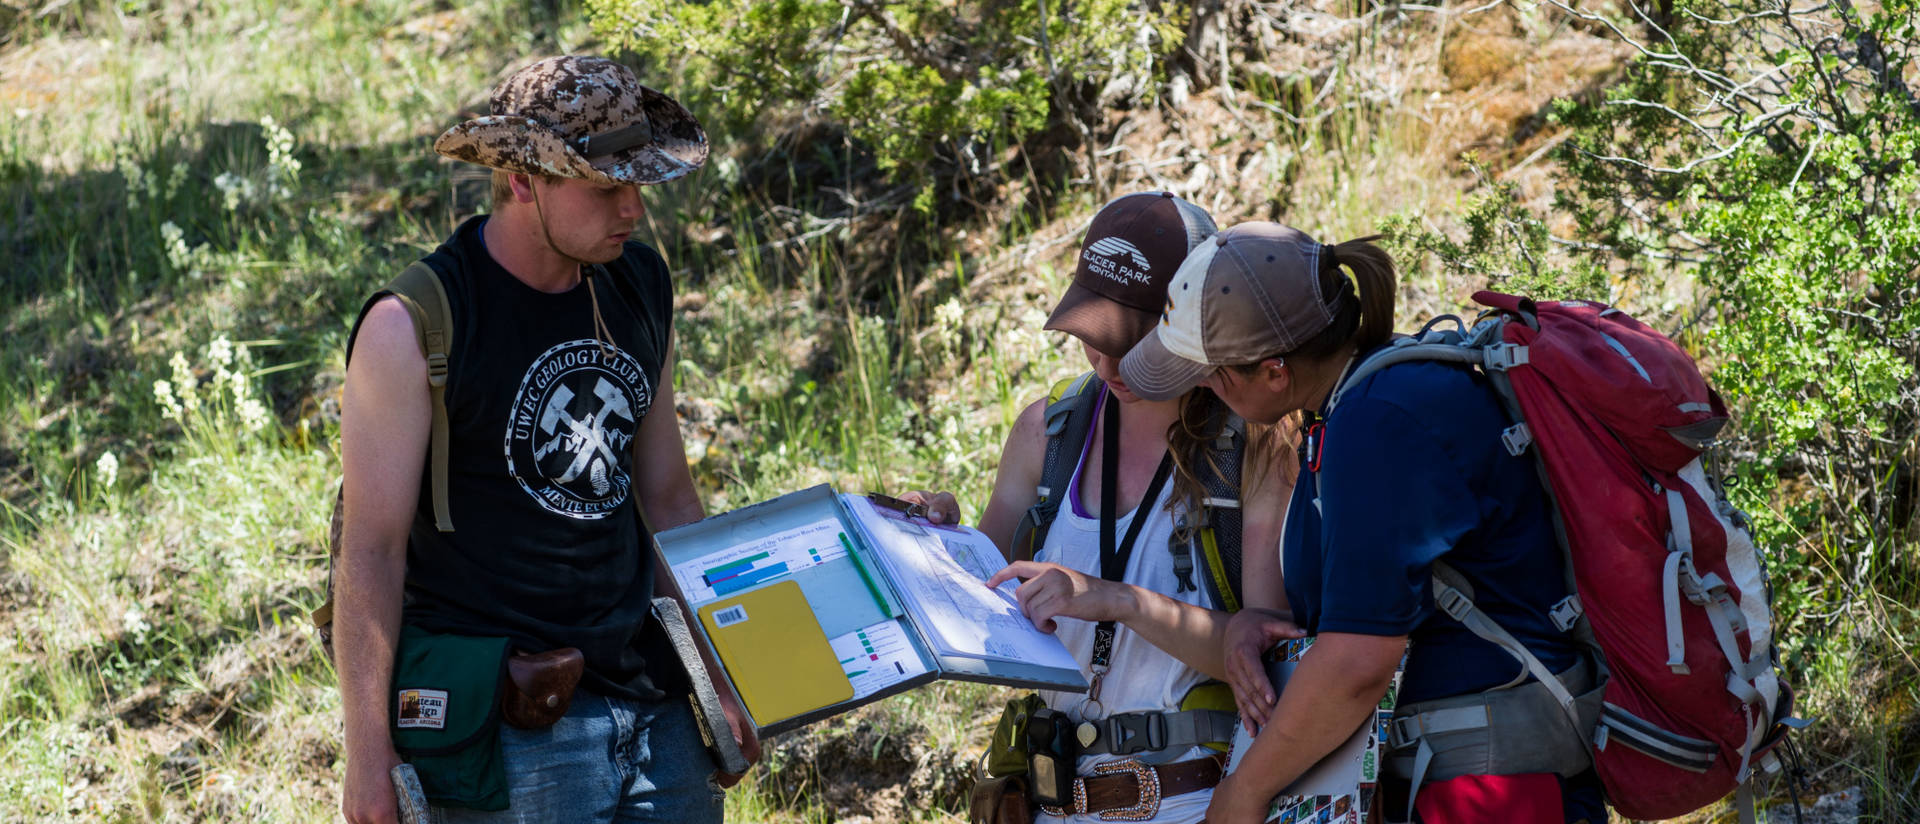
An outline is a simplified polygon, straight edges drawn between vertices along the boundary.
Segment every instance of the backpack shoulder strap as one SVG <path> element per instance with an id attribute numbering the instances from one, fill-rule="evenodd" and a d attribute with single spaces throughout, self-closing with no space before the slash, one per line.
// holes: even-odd
<path id="1" fill-rule="evenodd" d="M 444 398 L 444 392 L 451 350 L 451 311 L 445 288 L 436 271 L 424 260 L 416 260 L 366 301 L 360 312 L 361 320 L 374 304 L 389 295 L 397 298 L 412 320 L 419 348 L 426 361 L 432 410 L 430 452 L 433 503 L 437 530 L 452 533 L 448 495 L 448 456 L 449 430 Z M 333 563 L 341 548 L 344 520 L 344 488 L 337 490 L 329 530 L 329 566 L 326 601 L 309 615 L 318 630 L 327 653 L 331 658 L 331 624 L 335 610 L 332 579 Z M 347 350 L 349 359 L 359 330 L 358 319 L 350 334 Z"/>
<path id="2" fill-rule="evenodd" d="M 1047 442 L 1036 503 L 1028 509 L 1015 531 L 1013 542 L 1014 560 L 1031 560 L 1044 543 L 1051 524 L 1066 493 L 1075 464 L 1071 451 L 1085 441 L 1093 423 L 1092 409 L 1105 387 L 1093 372 L 1087 372 L 1077 377 L 1060 380 L 1051 388 L 1044 414 Z"/>
<path id="3" fill-rule="evenodd" d="M 444 395 L 451 352 L 451 312 L 445 288 L 438 274 L 425 261 L 416 261 L 408 266 L 388 284 L 386 291 L 399 298 L 413 317 L 417 340 L 427 365 L 432 411 L 430 454 L 433 504 L 437 529 L 442 532 L 454 532 L 450 516 L 448 467 L 449 427 Z"/>
<path id="4" fill-rule="evenodd" d="M 1225 416 L 1220 433 L 1208 449 L 1208 458 L 1194 468 L 1205 495 L 1194 513 L 1180 513 L 1169 541 L 1176 575 L 1179 579 L 1181 591 L 1192 588 L 1191 574 L 1198 554 L 1203 565 L 1202 580 L 1215 605 L 1230 613 L 1239 611 L 1242 604 L 1242 514 L 1240 486 L 1244 477 L 1244 460 L 1247 443 L 1244 418 L 1223 409 Z"/>

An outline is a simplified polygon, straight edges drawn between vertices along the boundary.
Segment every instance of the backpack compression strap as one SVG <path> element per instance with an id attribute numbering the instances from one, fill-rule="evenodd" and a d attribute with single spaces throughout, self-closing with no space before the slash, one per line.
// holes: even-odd
<path id="1" fill-rule="evenodd" d="M 432 409 L 430 456 L 433 506 L 437 529 L 441 532 L 454 532 L 450 516 L 448 467 L 449 427 L 444 397 L 450 354 L 450 308 L 443 284 L 431 267 L 423 261 L 414 261 L 387 285 L 385 292 L 399 298 L 413 320 L 418 344 L 426 361 Z"/>
<path id="2" fill-rule="evenodd" d="M 1092 371 L 1073 378 L 1065 379 L 1055 384 L 1049 394 L 1044 416 L 1047 443 L 1036 503 L 1029 508 L 1016 528 L 1013 539 L 1014 560 L 1031 560 L 1044 544 L 1050 526 L 1066 493 L 1076 461 L 1067 453 L 1084 443 L 1093 423 L 1092 410 L 1104 387 Z"/>

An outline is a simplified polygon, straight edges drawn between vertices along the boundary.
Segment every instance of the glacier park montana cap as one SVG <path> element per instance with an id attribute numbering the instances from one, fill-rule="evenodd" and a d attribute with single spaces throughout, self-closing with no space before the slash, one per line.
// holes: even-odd
<path id="1" fill-rule="evenodd" d="M 1215 232 L 1215 224 L 1204 210 L 1168 192 L 1149 192 L 1124 195 L 1107 203 L 1094 217 L 1083 240 L 1073 282 L 1051 314 L 1043 328 L 1070 333 L 1111 357 L 1121 357 L 1153 327 L 1166 298 L 1166 285 L 1189 253 Z"/>
<path id="2" fill-rule="evenodd" d="M 672 98 L 640 84 L 631 70 L 609 59 L 582 56 L 560 56 L 540 60 L 509 76 L 492 91 L 489 114 L 454 126 L 435 140 L 436 153 L 507 172 L 582 179 L 601 184 L 656 184 L 678 178 L 703 165 L 709 153 L 707 137 L 692 114 Z"/>
<path id="3" fill-rule="evenodd" d="M 1163 400 L 1184 394 L 1220 366 L 1243 365 L 1293 351 L 1332 324 L 1336 307 L 1328 304 L 1335 297 L 1321 294 L 1321 272 L 1333 260 L 1328 248 L 1294 228 L 1268 222 L 1250 222 L 1224 230 L 1192 252 L 1172 278 L 1160 324 L 1123 358 L 1119 370 L 1129 389 L 1144 399 Z"/>

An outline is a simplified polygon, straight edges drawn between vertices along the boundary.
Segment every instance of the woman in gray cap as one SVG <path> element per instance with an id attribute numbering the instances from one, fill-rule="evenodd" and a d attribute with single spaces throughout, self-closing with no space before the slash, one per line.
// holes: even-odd
<path id="1" fill-rule="evenodd" d="M 1138 397 L 1116 371 L 1122 354 L 1151 329 L 1166 298 L 1166 284 L 1184 257 L 1215 230 L 1206 212 L 1166 192 L 1120 196 L 1097 213 L 1084 240 L 1074 281 L 1045 326 L 1077 338 L 1093 370 L 1026 407 L 1005 444 L 993 492 L 977 524 L 1013 562 L 988 584 L 1019 578 L 1018 601 L 1038 627 L 1056 634 L 1077 657 L 1092 688 L 1087 694 L 1041 691 L 1045 706 L 1029 724 L 1056 730 L 1036 759 L 1051 759 L 1059 779 L 1049 782 L 1042 768 L 1027 777 L 1043 821 L 1145 820 L 1186 823 L 1202 818 L 1236 721 L 1220 655 L 1228 612 L 1240 605 L 1283 607 L 1276 549 L 1290 480 L 1274 426 L 1243 427 L 1208 390 L 1151 402 Z M 915 493 L 940 521 L 958 517 L 953 496 Z"/>

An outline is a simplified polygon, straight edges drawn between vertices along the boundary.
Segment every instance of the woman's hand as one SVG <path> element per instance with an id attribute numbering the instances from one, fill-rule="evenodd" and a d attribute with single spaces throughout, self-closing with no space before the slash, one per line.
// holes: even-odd
<path id="1" fill-rule="evenodd" d="M 1271 805 L 1271 799 L 1260 799 L 1244 785 L 1244 778 L 1231 773 L 1224 776 L 1213 792 L 1204 820 L 1208 824 L 1262 824 Z"/>
<path id="2" fill-rule="evenodd" d="M 1054 618 L 1067 617 L 1090 621 L 1124 621 L 1137 610 L 1133 586 L 1108 581 L 1056 564 L 1031 561 L 1018 561 L 1008 565 L 987 581 L 987 586 L 995 588 L 1016 577 L 1025 581 L 1017 589 L 1016 596 L 1023 611 L 1039 630 L 1050 633 L 1058 628 Z"/>
<path id="3" fill-rule="evenodd" d="M 900 500 L 925 506 L 927 510 L 927 521 L 936 524 L 957 524 L 959 520 L 959 509 L 956 497 L 950 493 L 943 491 L 938 492 L 917 490 L 907 492 L 899 496 Z"/>
<path id="4" fill-rule="evenodd" d="M 1261 657 L 1278 642 L 1302 637 L 1306 634 L 1291 621 L 1288 614 L 1277 611 L 1252 608 L 1246 608 L 1233 615 L 1228 622 L 1224 652 L 1227 681 L 1233 690 L 1237 707 L 1243 724 L 1251 735 L 1256 733 L 1267 721 L 1278 699 Z"/>

